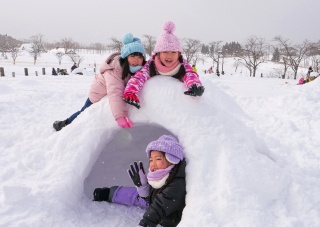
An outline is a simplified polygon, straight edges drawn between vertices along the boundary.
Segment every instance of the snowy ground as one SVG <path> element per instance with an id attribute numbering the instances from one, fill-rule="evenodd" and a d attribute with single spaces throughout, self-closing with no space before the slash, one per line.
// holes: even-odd
<path id="1" fill-rule="evenodd" d="M 225 66 L 226 75 L 219 77 L 201 73 L 208 66 L 199 64 L 198 69 L 206 90 L 201 99 L 183 95 L 184 85 L 178 81 L 170 78 L 156 77 L 148 81 L 140 95 L 142 109 L 130 108 L 130 116 L 136 128 L 124 130 L 118 128 L 111 114 L 107 98 L 89 108 L 70 125 L 59 132 L 54 131 L 51 124 L 56 120 L 62 120 L 81 108 L 86 99 L 92 76 L 75 76 L 23 75 L 23 62 L 14 67 L 1 61 L 0 67 L 5 67 L 7 75 L 0 78 L 0 167 L 0 226 L 136 226 L 143 214 L 143 209 L 114 204 L 92 202 L 90 196 L 94 187 L 108 186 L 127 183 L 126 170 L 131 161 L 145 156 L 144 149 L 147 143 L 164 133 L 170 133 L 178 137 L 185 148 L 187 159 L 187 203 L 180 226 L 280 226 L 320 226 L 320 79 L 301 86 L 295 85 L 298 81 L 267 78 L 249 78 L 245 71 L 234 73 L 230 63 Z M 57 67 L 53 58 L 45 63 L 39 63 L 38 67 Z M 262 73 L 267 76 L 271 67 L 264 65 Z M 12 70 L 16 70 L 16 78 L 11 77 Z M 93 64 L 90 57 L 84 65 Z M 96 56 L 97 64 L 104 57 Z M 65 63 L 68 70 L 72 63 Z"/>

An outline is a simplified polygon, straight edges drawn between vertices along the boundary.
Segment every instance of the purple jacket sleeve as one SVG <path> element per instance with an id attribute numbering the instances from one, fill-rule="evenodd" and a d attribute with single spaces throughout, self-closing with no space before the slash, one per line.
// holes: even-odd
<path id="1" fill-rule="evenodd" d="M 114 186 L 115 187 L 111 187 L 112 191 L 112 194 L 110 191 L 111 201 L 114 203 L 122 204 L 131 206 L 134 205 L 139 206 L 145 208 L 149 206 L 148 202 L 144 199 L 141 197 L 139 195 L 137 191 L 136 187 Z"/>

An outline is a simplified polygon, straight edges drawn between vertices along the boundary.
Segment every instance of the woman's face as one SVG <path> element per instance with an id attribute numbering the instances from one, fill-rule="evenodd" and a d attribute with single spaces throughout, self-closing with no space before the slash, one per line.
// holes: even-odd
<path id="1" fill-rule="evenodd" d="M 132 54 L 131 53 L 128 57 L 128 62 L 130 66 L 142 66 L 143 62 L 143 57 L 141 56 L 136 55 Z"/>
<path id="2" fill-rule="evenodd" d="M 159 169 L 165 169 L 169 166 L 172 165 L 165 157 L 164 153 L 159 151 L 153 150 L 150 155 L 149 164 L 150 171 L 153 172 Z"/>
<path id="3" fill-rule="evenodd" d="M 161 63 L 167 67 L 170 67 L 174 65 L 178 60 L 179 56 L 179 52 L 175 51 L 163 51 L 165 52 L 161 52 L 160 51 L 159 56 Z"/>

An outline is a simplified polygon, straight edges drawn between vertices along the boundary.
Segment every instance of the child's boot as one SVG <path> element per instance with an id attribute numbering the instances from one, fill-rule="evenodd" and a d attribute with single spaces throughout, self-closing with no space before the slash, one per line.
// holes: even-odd
<path id="1" fill-rule="evenodd" d="M 109 201 L 108 198 L 109 198 L 110 188 L 104 187 L 106 188 L 97 188 L 94 190 L 93 197 L 94 197 L 93 201 Z"/>
<path id="2" fill-rule="evenodd" d="M 57 131 L 59 131 L 68 124 L 66 124 L 67 120 L 67 119 L 63 121 L 55 121 L 53 124 L 53 128 Z"/>

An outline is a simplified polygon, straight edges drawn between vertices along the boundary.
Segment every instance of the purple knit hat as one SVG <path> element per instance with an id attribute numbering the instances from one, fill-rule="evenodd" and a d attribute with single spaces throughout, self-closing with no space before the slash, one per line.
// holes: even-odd
<path id="1" fill-rule="evenodd" d="M 182 53 L 182 50 L 179 39 L 178 39 L 173 33 L 175 29 L 175 25 L 173 22 L 169 21 L 170 22 L 166 22 L 163 27 L 163 31 L 157 41 L 155 46 L 154 53 L 156 53 L 166 51 L 177 51 L 181 53 Z"/>
<path id="2" fill-rule="evenodd" d="M 176 164 L 183 160 L 184 156 L 183 149 L 182 147 L 174 137 L 169 135 L 163 135 L 157 140 L 150 142 L 147 147 L 146 150 L 148 158 L 150 158 L 150 152 L 154 150 L 164 152 L 165 154 L 166 159 L 171 163 Z"/>

